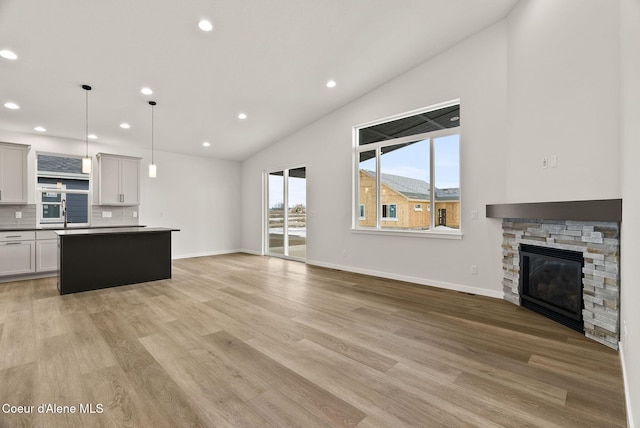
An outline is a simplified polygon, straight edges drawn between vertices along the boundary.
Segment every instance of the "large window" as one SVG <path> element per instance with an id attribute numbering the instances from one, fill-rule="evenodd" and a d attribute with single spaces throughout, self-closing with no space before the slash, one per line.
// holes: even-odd
<path id="1" fill-rule="evenodd" d="M 37 195 L 38 223 L 42 226 L 62 226 L 66 220 L 69 225 L 84 226 L 89 224 L 89 201 L 90 175 L 82 173 L 81 158 L 69 156 L 37 153 Z"/>
<path id="2" fill-rule="evenodd" d="M 460 228 L 460 104 L 455 101 L 364 125 L 355 128 L 354 151 L 355 199 L 353 203 L 354 211 L 354 228 L 362 230 L 386 230 L 418 232 L 435 232 L 459 234 Z"/>

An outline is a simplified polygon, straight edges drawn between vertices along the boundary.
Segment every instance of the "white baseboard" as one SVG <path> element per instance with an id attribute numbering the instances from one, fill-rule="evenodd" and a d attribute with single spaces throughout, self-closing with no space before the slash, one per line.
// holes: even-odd
<path id="1" fill-rule="evenodd" d="M 53 277 L 57 276 L 57 270 L 55 271 L 51 271 L 39 273 L 25 274 L 10 276 L 0 277 L 0 283 L 19 281 L 26 280 L 40 279 L 49 277 Z"/>
<path id="2" fill-rule="evenodd" d="M 628 428 L 635 428 L 634 420 L 632 412 L 631 400 L 625 360 L 623 344 L 619 341 L 618 347 L 621 363 L 623 375 L 623 379 L 625 395 L 625 401 L 627 418 L 627 422 Z"/>
<path id="3" fill-rule="evenodd" d="M 180 259 L 191 258 L 211 256 L 229 254 L 243 252 L 243 250 L 231 249 L 233 250 L 225 250 L 209 252 L 196 253 L 186 254 L 173 255 L 171 260 L 176 260 Z"/>
<path id="4" fill-rule="evenodd" d="M 306 264 L 333 269 L 368 275 L 384 278 L 408 282 L 429 286 L 467 293 L 485 296 L 495 298 L 504 299 L 503 291 L 495 291 L 463 285 L 433 280 L 384 272 L 347 266 L 315 261 L 307 260 Z"/>
<path id="5" fill-rule="evenodd" d="M 241 249 L 236 252 L 240 252 L 249 254 L 253 255 L 262 256 L 265 254 L 261 252 L 253 250 L 245 249 Z"/>

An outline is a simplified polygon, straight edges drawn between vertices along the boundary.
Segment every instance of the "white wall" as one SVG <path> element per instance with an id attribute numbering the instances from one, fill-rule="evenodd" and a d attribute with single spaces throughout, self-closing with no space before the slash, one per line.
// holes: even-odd
<path id="1" fill-rule="evenodd" d="M 155 162 L 158 166 L 158 178 L 152 179 L 147 177 L 150 151 L 90 142 L 89 155 L 94 159 L 93 174 L 97 174 L 96 153 L 101 152 L 141 157 L 141 170 L 139 224 L 150 226 L 173 227 L 181 230 L 172 234 L 172 254 L 175 258 L 231 252 L 239 249 L 241 232 L 239 215 L 240 207 L 240 164 L 235 162 L 155 151 Z M 79 141 L 45 136 L 0 131 L 0 141 L 32 145 L 29 155 L 29 203 L 35 203 L 35 172 L 36 152 L 40 151 L 84 156 L 85 144 Z M 92 189 L 95 197 L 97 189 Z"/>
<path id="2" fill-rule="evenodd" d="M 501 234 L 499 222 L 484 219 L 485 204 L 490 201 L 504 201 L 505 195 L 506 61 L 506 24 L 501 22 L 308 126 L 244 162 L 242 167 L 243 249 L 254 252 L 262 251 L 262 174 L 263 170 L 301 163 L 307 165 L 308 206 L 307 258 L 310 263 L 404 279 L 501 297 Z M 457 98 L 461 100 L 462 225 L 464 236 L 462 240 L 454 240 L 358 234 L 351 232 L 352 194 L 352 127 L 362 123 Z M 479 265 L 479 275 L 471 275 L 471 264 Z M 471 210 L 479 211 L 479 220 L 471 220 Z"/>
<path id="3" fill-rule="evenodd" d="M 154 158 L 158 168 L 158 176 L 154 179 L 148 178 L 146 169 L 149 161 L 144 159 L 141 188 L 141 224 L 179 228 L 180 232 L 173 233 L 173 256 L 181 258 L 231 252 L 240 249 L 241 224 L 239 216 L 240 208 L 240 164 L 236 162 L 162 152 L 155 152 Z"/>
<path id="4" fill-rule="evenodd" d="M 638 261 L 640 257 L 640 193 L 637 188 L 640 181 L 640 169 L 637 164 L 640 159 L 640 96 L 640 50 L 638 44 L 640 40 L 640 0 L 621 0 L 621 21 L 622 83 L 621 87 L 622 101 L 622 183 L 623 205 L 621 276 L 621 310 L 622 338 L 621 354 L 623 358 L 627 387 L 627 400 L 629 420 L 632 428 L 638 424 L 640 419 L 640 334 L 640 265 Z M 627 336 L 623 333 L 626 324 Z"/>
<path id="5" fill-rule="evenodd" d="M 523 202 L 620 198 L 619 67 L 618 2 L 601 0 L 523 0 L 508 16 L 508 102 L 509 114 L 507 199 L 511 202 Z M 542 169 L 542 159 L 556 154 L 558 161 L 557 168 Z"/>

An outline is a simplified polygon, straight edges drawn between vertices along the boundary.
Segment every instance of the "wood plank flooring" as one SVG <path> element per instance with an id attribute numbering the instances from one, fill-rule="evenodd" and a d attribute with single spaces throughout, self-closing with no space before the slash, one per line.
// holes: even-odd
<path id="1" fill-rule="evenodd" d="M 62 296 L 58 296 L 54 278 L 0 284 L 0 405 L 34 406 L 33 413 L 0 413 L 0 427 L 411 427 L 625 427 L 624 399 L 621 369 L 617 353 L 545 318 L 501 300 L 325 269 L 285 260 L 241 254 L 174 260 L 173 279 Z M 76 406 L 76 413 L 37 413 L 40 405 Z M 86 412 L 88 403 L 96 413 Z"/>

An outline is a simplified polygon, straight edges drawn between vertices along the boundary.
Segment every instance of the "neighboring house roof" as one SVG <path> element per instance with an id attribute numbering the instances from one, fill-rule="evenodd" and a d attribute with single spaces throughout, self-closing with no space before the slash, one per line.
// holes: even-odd
<path id="1" fill-rule="evenodd" d="M 410 199 L 429 199 L 430 189 L 430 185 L 426 181 L 397 175 L 381 173 L 381 183 Z M 435 188 L 436 200 L 459 200 L 459 188 Z M 361 171 L 375 179 L 375 175 L 374 171 L 362 170 Z"/>

